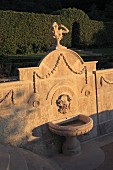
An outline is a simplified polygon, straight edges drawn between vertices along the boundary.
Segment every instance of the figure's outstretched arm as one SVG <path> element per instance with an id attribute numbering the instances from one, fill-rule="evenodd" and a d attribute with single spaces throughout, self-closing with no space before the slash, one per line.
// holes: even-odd
<path id="1" fill-rule="evenodd" d="M 65 29 L 61 31 L 63 32 L 61 33 L 68 33 L 70 31 L 62 24 L 59 26 Z"/>

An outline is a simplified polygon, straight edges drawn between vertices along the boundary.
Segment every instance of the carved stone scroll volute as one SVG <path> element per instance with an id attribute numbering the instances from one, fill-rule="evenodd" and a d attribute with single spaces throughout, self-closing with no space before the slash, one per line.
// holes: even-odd
<path id="1" fill-rule="evenodd" d="M 59 96 L 57 101 L 56 102 L 56 103 L 58 107 L 58 111 L 63 114 L 67 113 L 70 109 L 71 101 L 71 99 L 69 95 L 63 94 Z"/>

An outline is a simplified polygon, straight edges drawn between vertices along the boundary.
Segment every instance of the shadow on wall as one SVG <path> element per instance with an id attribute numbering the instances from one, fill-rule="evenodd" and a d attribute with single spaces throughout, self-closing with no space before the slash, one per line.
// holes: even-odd
<path id="1" fill-rule="evenodd" d="M 44 123 L 46 124 L 43 124 L 34 128 L 32 131 L 32 136 L 36 138 L 35 139 L 26 143 L 27 144 L 23 145 L 23 148 L 27 149 L 34 152 L 34 153 L 45 156 L 51 156 L 56 153 L 61 153 L 62 144 L 64 140 L 64 137 L 61 137 L 55 134 L 51 133 L 48 127 L 48 123 Z"/>
<path id="2" fill-rule="evenodd" d="M 46 156 L 50 156 L 54 154 L 54 153 L 58 153 L 62 151 L 61 150 L 62 142 L 66 139 L 63 137 L 59 137 L 61 136 L 56 135 L 49 131 L 47 122 L 41 124 L 41 122 L 45 122 L 41 119 L 43 119 L 38 111 L 38 110 L 29 105 L 29 107 L 25 105 L 25 107 L 23 106 L 18 106 L 14 105 L 11 113 L 4 116 L 0 116 L 0 123 L 1 127 L 0 132 L 1 140 L 0 142 L 5 143 L 9 143 L 32 151 L 35 153 Z M 107 110 L 96 114 L 95 112 L 95 114 L 91 116 L 93 118 L 94 122 L 94 126 L 92 130 L 88 133 L 78 137 L 81 142 L 99 136 L 112 132 L 113 132 L 113 110 Z M 22 103 L 26 103 L 26 100 L 25 102 Z"/>
<path id="3" fill-rule="evenodd" d="M 1 126 L 0 131 L 0 142 L 5 143 L 9 143 L 13 145 L 20 146 L 28 140 L 28 133 L 25 132 L 27 132 L 26 127 L 29 127 L 29 121 L 34 111 L 32 108 L 29 108 L 29 105 L 28 105 L 26 100 L 24 100 L 22 104 L 18 103 L 20 99 L 20 102 L 23 95 L 24 97 L 25 91 L 23 90 L 17 90 L 17 91 L 15 94 L 14 92 L 5 96 L 1 101 L 0 104 L 1 109 L 0 110 L 0 122 Z M 18 101 L 15 100 L 17 97 Z"/>
<path id="4" fill-rule="evenodd" d="M 3 143 L 9 144 L 20 147 L 28 149 L 36 153 L 47 156 L 50 152 L 50 156 L 53 152 L 57 152 L 58 149 L 59 153 L 61 148 L 60 143 L 59 136 L 53 134 L 49 131 L 47 123 L 43 124 L 43 122 L 46 122 L 44 116 L 39 113 L 37 108 L 33 107 L 33 103 L 35 99 L 34 93 L 29 94 L 28 99 L 23 101 L 23 103 L 19 104 L 20 103 L 16 102 L 16 97 L 19 101 L 24 94 L 26 92 L 22 90 L 18 90 L 14 97 L 14 102 L 10 102 L 11 98 L 12 100 L 12 95 L 8 96 L 8 98 L 4 98 L 7 100 L 3 100 L 4 107 L 1 108 L 0 113 L 0 122 L 1 126 L 0 131 L 0 142 Z"/>
<path id="5" fill-rule="evenodd" d="M 34 96 L 34 93 L 31 93 L 28 98 L 28 100 L 23 101 L 23 104 L 15 105 L 10 106 L 9 110 L 7 111 L 6 109 L 6 114 L 3 113 L 3 110 L 1 110 L 0 121 L 1 128 L 0 129 L 0 142 L 4 143 L 8 143 L 14 145 L 33 151 L 35 153 L 46 156 L 50 156 L 54 154 L 55 153 L 60 153 L 62 144 L 65 139 L 65 137 L 61 137 L 50 132 L 48 128 L 48 121 L 49 117 L 50 116 L 45 113 L 40 113 L 37 108 L 33 107 L 32 104 L 33 101 L 29 101 L 32 102 L 28 104 L 30 96 Z M 105 111 L 91 115 L 92 118 L 94 122 L 94 126 L 92 130 L 88 133 L 85 134 L 78 137 L 81 142 L 90 139 L 112 132 L 113 132 L 113 110 L 105 110 Z M 17 98 L 21 97 L 24 93 L 24 91 L 20 91 L 17 95 Z M 46 119 L 44 118 L 44 114 L 46 115 Z M 81 113 L 84 114 L 86 113 Z"/>
<path id="6" fill-rule="evenodd" d="M 23 146 L 26 149 L 33 151 L 34 153 L 46 156 L 51 156 L 54 154 L 63 152 L 62 151 L 62 144 L 65 139 L 65 137 L 56 135 L 49 131 L 47 122 L 44 124 L 43 124 L 34 128 L 32 131 L 32 135 L 36 137 L 36 139 L 28 142 Z M 113 110 L 108 110 L 104 111 L 99 113 L 100 114 L 95 114 L 91 116 L 94 122 L 94 126 L 92 130 L 89 132 L 85 134 L 78 137 L 78 139 L 82 142 L 99 136 L 104 135 L 108 133 L 113 132 Z"/>

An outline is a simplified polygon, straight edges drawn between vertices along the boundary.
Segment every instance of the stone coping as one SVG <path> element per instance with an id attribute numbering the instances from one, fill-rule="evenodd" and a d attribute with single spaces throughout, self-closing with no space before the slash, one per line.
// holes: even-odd
<path id="1" fill-rule="evenodd" d="M 20 86 L 25 85 L 29 83 L 30 83 L 32 82 L 28 80 L 24 81 L 25 80 L 21 81 L 23 80 L 20 81 L 20 80 L 16 81 L 6 82 L 0 83 L 0 88 L 1 88 L 5 87 L 3 88 L 9 87 L 9 88 L 13 86 Z M 24 82 L 24 85 L 23 83 Z"/>
<path id="2" fill-rule="evenodd" d="M 90 64 L 98 63 L 98 61 L 86 61 L 88 62 L 84 62 Z"/>
<path id="3" fill-rule="evenodd" d="M 113 72 L 113 68 L 111 69 L 106 69 L 93 71 L 93 73 L 99 73 L 103 74 L 106 73 Z"/>
<path id="4" fill-rule="evenodd" d="M 19 71 L 24 70 L 28 70 L 39 69 L 38 65 L 37 67 L 31 67 L 21 68 L 17 68 Z"/>

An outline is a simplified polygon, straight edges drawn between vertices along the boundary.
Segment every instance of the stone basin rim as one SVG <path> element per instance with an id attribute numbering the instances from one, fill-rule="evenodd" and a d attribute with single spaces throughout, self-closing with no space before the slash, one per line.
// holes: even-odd
<path id="1" fill-rule="evenodd" d="M 93 127 L 93 119 L 91 117 L 81 114 L 78 115 L 74 117 L 72 116 L 68 117 L 68 119 L 65 118 L 67 117 L 63 118 L 49 122 L 48 124 L 51 131 L 53 130 L 51 129 L 55 129 L 53 131 L 55 130 L 62 131 L 76 131 L 76 130 L 80 131 L 84 130 L 83 131 L 87 129 L 88 131 L 92 129 Z M 69 120 L 69 118 L 73 118 L 73 120 L 77 120 L 77 117 L 80 121 L 81 120 L 86 124 L 75 126 L 76 127 L 69 126 L 71 125 L 62 126 L 59 124 L 57 123 L 60 123 L 65 120 Z"/>

